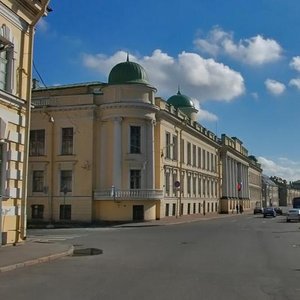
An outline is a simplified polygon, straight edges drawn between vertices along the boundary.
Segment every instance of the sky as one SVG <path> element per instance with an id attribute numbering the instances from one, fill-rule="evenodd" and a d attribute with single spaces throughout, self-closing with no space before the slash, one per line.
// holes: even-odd
<path id="1" fill-rule="evenodd" d="M 250 155 L 254 155 L 262 165 L 263 173 L 269 176 L 277 176 L 289 181 L 300 180 L 300 138 L 299 134 L 300 94 L 300 35 L 298 31 L 300 27 L 300 0 L 294 0 L 144 0 L 84 0 L 51 0 L 50 5 L 53 11 L 39 22 L 36 29 L 34 52 L 34 76 L 48 86 L 96 81 L 107 82 L 109 73 L 113 66 L 125 60 L 128 52 L 131 60 L 141 64 L 146 70 L 151 85 L 157 88 L 157 95 L 166 100 L 177 92 L 179 85 L 181 93 L 191 97 L 199 110 L 198 117 L 199 123 L 219 136 L 224 133 L 228 136 L 240 138 Z"/>

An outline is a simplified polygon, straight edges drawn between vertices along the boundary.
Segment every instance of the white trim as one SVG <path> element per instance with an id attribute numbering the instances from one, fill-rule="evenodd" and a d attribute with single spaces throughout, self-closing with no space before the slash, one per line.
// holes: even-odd
<path id="1" fill-rule="evenodd" d="M 18 29 L 27 31 L 29 26 L 28 25 L 22 18 L 15 14 L 15 13 L 0 2 L 0 16 L 1 16 L 6 19 L 15 26 L 19 28 Z"/>

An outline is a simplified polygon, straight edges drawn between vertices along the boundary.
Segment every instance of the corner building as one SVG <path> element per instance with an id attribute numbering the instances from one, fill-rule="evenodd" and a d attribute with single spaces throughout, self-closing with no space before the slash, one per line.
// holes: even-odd
<path id="1" fill-rule="evenodd" d="M 179 92 L 166 101 L 155 96 L 156 89 L 150 85 L 145 70 L 138 64 L 128 60 L 118 64 L 109 72 L 108 83 L 94 82 L 46 88 L 37 88 L 33 90 L 33 103 L 32 120 L 30 136 L 30 155 L 27 211 L 30 222 L 38 221 L 55 222 L 82 222 L 148 220 L 158 219 L 167 216 L 200 213 L 217 213 L 219 209 L 219 169 L 218 152 L 220 148 L 217 137 L 196 122 L 196 110 L 191 99 Z"/>
<path id="2" fill-rule="evenodd" d="M 18 1 L 4 0 L 0 2 L 0 246 L 6 244 L 14 244 L 26 238 L 27 175 L 28 165 L 28 145 L 31 99 L 31 84 L 32 60 L 34 33 L 34 27 L 40 18 L 47 13 L 47 6 L 49 1 L 37 0 L 28 0 Z"/>

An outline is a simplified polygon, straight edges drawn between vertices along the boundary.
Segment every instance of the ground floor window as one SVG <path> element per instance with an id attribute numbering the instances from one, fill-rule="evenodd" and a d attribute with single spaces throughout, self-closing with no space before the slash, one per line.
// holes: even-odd
<path id="1" fill-rule="evenodd" d="M 190 210 L 191 206 L 189 202 L 188 205 L 187 210 L 187 214 L 190 214 Z"/>
<path id="2" fill-rule="evenodd" d="M 196 211 L 196 203 L 193 203 L 193 212 L 195 215 Z"/>
<path id="3" fill-rule="evenodd" d="M 60 220 L 71 220 L 71 205 L 60 205 Z"/>
<path id="4" fill-rule="evenodd" d="M 175 216 L 176 214 L 176 205 L 177 204 L 173 203 L 172 208 L 172 215 Z"/>
<path id="5" fill-rule="evenodd" d="M 34 219 L 43 219 L 44 211 L 44 205 L 32 205 L 31 208 L 31 218 Z"/>
<path id="6" fill-rule="evenodd" d="M 169 205 L 167 202 L 165 209 L 165 216 L 169 216 Z"/>

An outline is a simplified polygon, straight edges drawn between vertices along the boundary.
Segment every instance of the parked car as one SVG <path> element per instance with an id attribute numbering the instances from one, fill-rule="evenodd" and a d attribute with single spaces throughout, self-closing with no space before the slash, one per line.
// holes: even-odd
<path id="1" fill-rule="evenodd" d="M 298 221 L 300 221 L 300 209 L 296 209 L 298 208 L 294 209 L 289 209 L 287 213 L 286 221 L 289 222 L 293 220 Z"/>
<path id="2" fill-rule="evenodd" d="M 275 217 L 276 217 L 276 212 L 274 208 L 272 207 L 266 207 L 268 208 L 264 208 L 263 211 L 263 216 L 264 218 L 268 216 Z"/>
<path id="3" fill-rule="evenodd" d="M 262 214 L 263 212 L 263 208 L 261 207 L 255 207 L 253 213 L 256 214 Z"/>
<path id="4" fill-rule="evenodd" d="M 279 207 L 274 207 L 275 210 L 277 215 L 282 215 L 283 213 L 281 208 Z"/>

